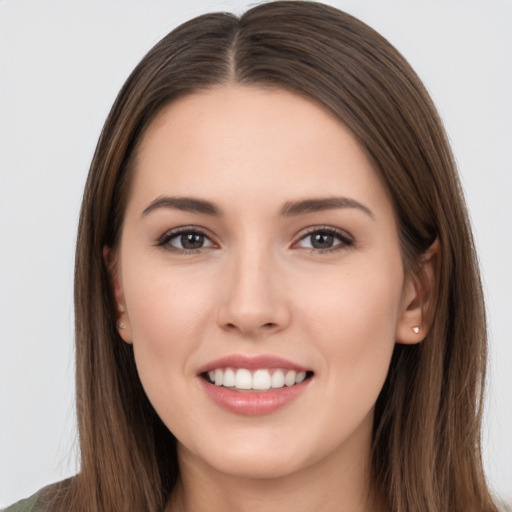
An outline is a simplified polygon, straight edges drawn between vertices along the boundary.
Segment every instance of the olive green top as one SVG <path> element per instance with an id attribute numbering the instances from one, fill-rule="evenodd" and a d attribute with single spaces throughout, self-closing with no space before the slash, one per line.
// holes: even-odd
<path id="1" fill-rule="evenodd" d="M 40 491 L 30 497 L 22 500 L 4 509 L 0 512 L 51 512 L 45 507 L 41 507 L 38 503 L 40 497 L 41 491 Z"/>
<path id="2" fill-rule="evenodd" d="M 69 478 L 62 481 L 51 484 L 41 489 L 31 496 L 15 503 L 0 511 L 1 512 L 51 512 L 55 509 L 51 504 L 56 495 L 67 488 L 74 478 Z"/>

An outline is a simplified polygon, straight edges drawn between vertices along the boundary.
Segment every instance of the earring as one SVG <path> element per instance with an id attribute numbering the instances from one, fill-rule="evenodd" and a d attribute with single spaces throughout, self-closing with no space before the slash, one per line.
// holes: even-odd
<path id="1" fill-rule="evenodd" d="M 119 323 L 118 325 L 117 323 L 117 327 L 120 331 L 121 330 L 125 329 L 125 325 L 123 323 Z"/>
<path id="2" fill-rule="evenodd" d="M 420 327 L 418 326 L 416 326 L 412 328 L 413 332 L 416 334 L 418 334 L 420 331 Z"/>

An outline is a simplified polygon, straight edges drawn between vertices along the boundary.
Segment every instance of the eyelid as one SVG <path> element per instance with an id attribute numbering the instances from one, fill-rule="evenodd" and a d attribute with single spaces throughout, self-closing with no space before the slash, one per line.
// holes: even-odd
<path id="1" fill-rule="evenodd" d="M 168 230 L 157 239 L 154 245 L 158 247 L 161 247 L 173 252 L 187 254 L 192 254 L 217 245 L 217 243 L 213 240 L 213 236 L 206 230 L 198 226 L 190 225 L 182 226 L 174 228 Z M 211 245 L 210 245 L 196 249 L 182 249 L 170 245 L 169 242 L 174 238 L 187 233 L 193 233 L 202 235 L 210 241 Z"/>
<path id="2" fill-rule="evenodd" d="M 157 239 L 154 245 L 158 247 L 162 247 L 172 252 L 188 254 L 193 254 L 218 245 L 209 231 L 201 227 L 193 225 L 187 225 L 174 228 L 168 230 Z M 345 249 L 352 246 L 355 241 L 353 236 L 345 230 L 329 225 L 315 225 L 307 228 L 295 236 L 296 241 L 292 244 L 292 248 L 309 236 L 316 233 L 326 233 L 336 238 L 339 243 L 332 247 L 323 249 L 311 247 L 311 248 L 304 247 L 301 249 L 307 249 L 315 253 L 325 253 Z M 169 244 L 170 240 L 186 233 L 192 233 L 199 234 L 205 237 L 212 244 L 207 246 L 195 249 L 180 249 Z"/>
<path id="3" fill-rule="evenodd" d="M 339 243 L 332 247 L 327 249 L 307 248 L 305 247 L 301 249 L 307 249 L 315 253 L 321 253 L 332 252 L 353 246 L 355 241 L 353 236 L 345 230 L 327 225 L 319 225 L 306 228 L 306 231 L 299 234 L 296 241 L 293 246 L 297 245 L 301 241 L 315 233 L 325 233 L 333 236 L 338 239 Z"/>

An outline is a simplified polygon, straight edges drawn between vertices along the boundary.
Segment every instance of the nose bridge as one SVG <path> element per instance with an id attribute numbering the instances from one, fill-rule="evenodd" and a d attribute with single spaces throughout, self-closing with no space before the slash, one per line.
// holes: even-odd
<path id="1" fill-rule="evenodd" d="M 219 323 L 223 328 L 234 329 L 246 335 L 254 334 L 263 331 L 275 330 L 284 327 L 288 321 L 289 313 L 286 306 L 286 301 L 281 284 L 282 278 L 275 252 L 270 246 L 259 243 L 254 239 L 242 242 L 232 250 L 225 267 L 225 288 L 219 311 Z"/>

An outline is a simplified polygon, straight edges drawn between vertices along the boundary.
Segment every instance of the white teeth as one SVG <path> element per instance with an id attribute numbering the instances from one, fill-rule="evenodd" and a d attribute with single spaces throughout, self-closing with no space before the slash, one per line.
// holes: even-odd
<path id="1" fill-rule="evenodd" d="M 295 379 L 295 383 L 298 384 L 304 381 L 306 377 L 306 372 L 303 371 L 298 373 L 297 374 Z"/>
<path id="2" fill-rule="evenodd" d="M 282 388 L 285 386 L 289 387 L 304 381 L 307 375 L 305 371 L 284 370 L 280 369 L 271 370 L 265 369 L 258 369 L 252 374 L 250 370 L 242 368 L 235 370 L 231 368 L 218 368 L 208 372 L 208 376 L 211 382 L 217 386 L 221 386 L 243 390 L 265 390 Z"/>
<path id="3" fill-rule="evenodd" d="M 254 373 L 252 387 L 254 389 L 261 390 L 265 390 L 270 389 L 271 385 L 271 378 L 270 374 L 267 370 L 258 370 Z"/>
<path id="4" fill-rule="evenodd" d="M 226 387 L 234 387 L 236 382 L 235 377 L 235 372 L 230 368 L 229 368 L 224 371 L 224 375 L 223 384 Z"/>
<path id="5" fill-rule="evenodd" d="M 276 370 L 273 374 L 272 376 L 271 383 L 272 388 L 281 388 L 283 387 L 285 382 L 283 370 Z"/>
<path id="6" fill-rule="evenodd" d="M 294 370 L 290 370 L 286 373 L 285 380 L 285 385 L 289 387 L 295 384 L 296 373 Z"/>
<path id="7" fill-rule="evenodd" d="M 247 390 L 252 389 L 252 376 L 249 370 L 245 369 L 239 369 L 236 371 L 235 382 L 235 388 L 240 389 Z"/>

